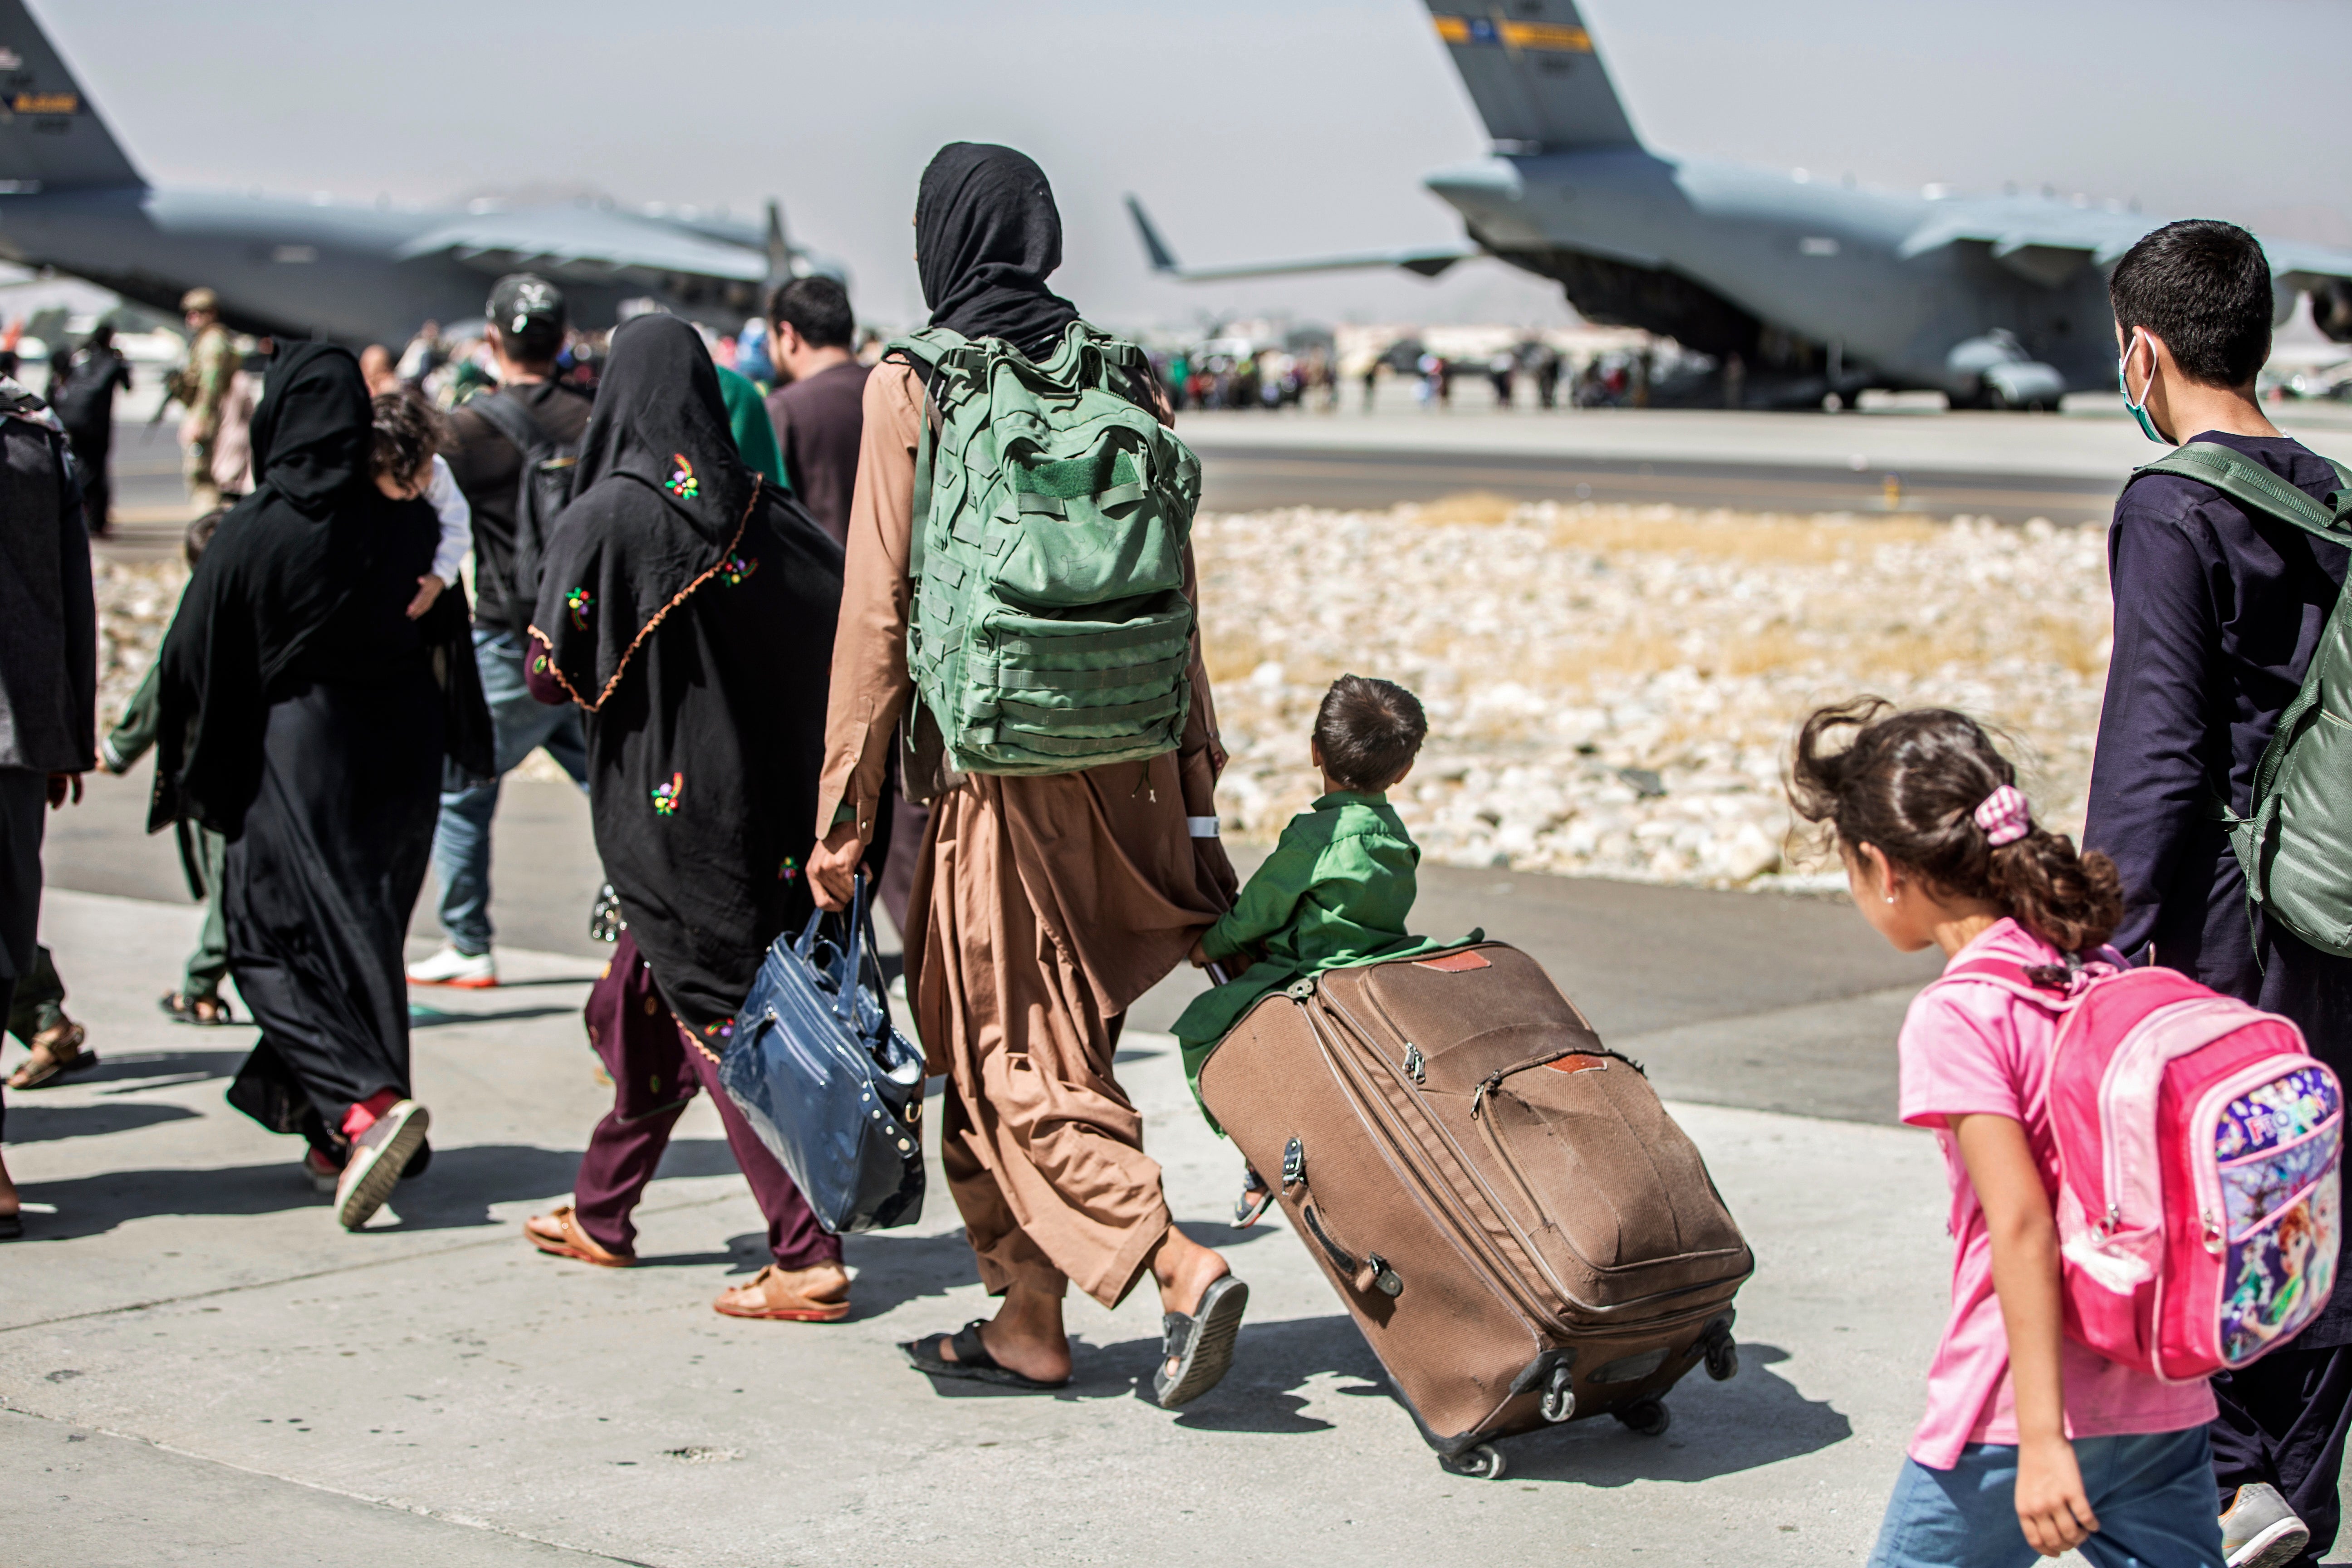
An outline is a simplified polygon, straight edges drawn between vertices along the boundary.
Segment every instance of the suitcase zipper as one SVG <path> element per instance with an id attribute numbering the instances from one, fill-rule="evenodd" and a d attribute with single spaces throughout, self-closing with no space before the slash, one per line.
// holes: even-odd
<path id="1" fill-rule="evenodd" d="M 1316 1039 L 1337 1079 L 1352 1089 L 1366 1121 L 1387 1140 L 1391 1164 L 1408 1176 L 1425 1207 L 1454 1215 L 1454 1229 L 1466 1240 L 1474 1240 L 1474 1249 L 1497 1293 L 1513 1301 L 1531 1320 L 1563 1334 L 1579 1332 L 1548 1302 L 1539 1300 L 1520 1283 L 1519 1274 L 1498 1255 L 1494 1243 L 1475 1216 L 1462 1215 L 1459 1205 L 1414 1171 L 1412 1160 L 1403 1158 L 1396 1131 L 1388 1122 L 1393 1113 L 1360 1078 L 1358 1067 L 1329 1037 L 1330 1016 L 1319 997 L 1299 999 Z M 1518 1228 L 1487 1193 L 1487 1204 L 1509 1226 L 1523 1253 L 1565 1301 L 1571 1299 L 1538 1257 L 1517 1234 Z M 1456 1152 L 1455 1160 L 1483 1192 L 1487 1184 Z M 1435 1129 L 1444 1143 L 1452 1144 L 1440 1129 Z"/>

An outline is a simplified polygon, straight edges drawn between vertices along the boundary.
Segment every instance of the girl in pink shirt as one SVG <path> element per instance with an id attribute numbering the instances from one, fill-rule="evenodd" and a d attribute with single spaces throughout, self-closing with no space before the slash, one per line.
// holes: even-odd
<path id="1" fill-rule="evenodd" d="M 2010 1568 L 2076 1548 L 2098 1568 L 2223 1568 L 2205 1426 L 2216 1412 L 2208 1384 L 2168 1384 L 2063 1339 L 2058 1246 L 2051 1197 L 2057 1177 L 2047 1106 L 2047 1056 L 2055 1020 L 1994 984 L 1961 980 L 1932 986 L 1912 1003 L 1898 1041 L 1902 1118 L 1934 1131 L 1948 1166 L 1955 1254 L 1952 1311 L 1927 1377 L 1927 1405 L 1889 1503 L 1870 1568 Z M 1950 962 L 1995 955 L 2031 966 L 2122 961 L 2104 946 L 2123 909 L 2113 863 L 2033 823 L 2011 764 L 1975 721 L 1948 710 L 1896 710 L 1880 699 L 1864 699 L 1813 713 L 1798 739 L 1790 790 L 1798 815 L 1824 826 L 1843 858 L 1855 904 L 1897 950 L 1939 947 Z"/>

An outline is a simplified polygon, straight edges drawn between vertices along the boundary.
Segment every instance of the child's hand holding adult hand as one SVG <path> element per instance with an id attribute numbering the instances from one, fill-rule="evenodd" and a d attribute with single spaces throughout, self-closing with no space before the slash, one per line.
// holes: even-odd
<path id="1" fill-rule="evenodd" d="M 2072 1445 L 2063 1437 L 2046 1437 L 2021 1443 L 2014 1496 L 2015 1508 L 2027 1542 L 2042 1555 L 2054 1558 L 2080 1545 L 2099 1525 L 2088 1501 Z"/>

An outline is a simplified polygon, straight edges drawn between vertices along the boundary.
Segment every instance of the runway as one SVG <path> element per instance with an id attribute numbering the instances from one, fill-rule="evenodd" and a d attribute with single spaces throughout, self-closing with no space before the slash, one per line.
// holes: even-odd
<path id="1" fill-rule="evenodd" d="M 1196 441 L 1203 469 L 1203 509 L 1243 512 L 1285 507 L 1377 508 L 1481 490 L 1523 500 L 1595 501 L 1791 512 L 1910 513 L 1936 517 L 1968 514 L 2019 524 L 2037 517 L 2061 523 L 2103 521 L 2112 509 L 2120 479 L 2084 479 L 2048 475 L 1919 471 L 1897 474 L 1892 489 L 1883 472 L 1800 468 L 1748 462 L 1656 461 L 1528 453 L 1239 447 Z"/>

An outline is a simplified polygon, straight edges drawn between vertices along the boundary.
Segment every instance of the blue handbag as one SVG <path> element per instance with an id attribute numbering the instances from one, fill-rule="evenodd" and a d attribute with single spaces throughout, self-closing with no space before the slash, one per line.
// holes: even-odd
<path id="1" fill-rule="evenodd" d="M 908 1225 L 919 1219 L 925 1183 L 920 1131 L 924 1089 L 923 1053 L 893 1026 L 877 959 L 866 876 L 859 875 L 847 916 L 816 910 L 796 941 L 780 935 L 762 963 L 719 1064 L 720 1084 L 759 1137 L 787 1170 L 827 1232 L 842 1234 Z"/>

